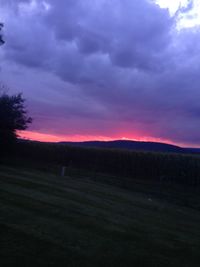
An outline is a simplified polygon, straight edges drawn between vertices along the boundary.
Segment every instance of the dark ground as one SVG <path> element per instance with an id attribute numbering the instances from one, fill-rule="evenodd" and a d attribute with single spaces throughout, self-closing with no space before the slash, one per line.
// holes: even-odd
<path id="1" fill-rule="evenodd" d="M 171 202 L 166 198 L 159 198 L 142 190 L 130 191 L 114 186 L 104 184 L 87 176 L 83 178 L 78 177 L 61 177 L 50 173 L 19 168 L 0 166 L 0 266 L 31 266 L 121 266 L 126 267 L 131 266 L 156 266 L 192 267 L 200 265 L 200 214 L 198 205 L 187 205 L 183 202 Z M 195 195 L 192 203 L 198 203 L 199 199 L 194 200 Z"/>

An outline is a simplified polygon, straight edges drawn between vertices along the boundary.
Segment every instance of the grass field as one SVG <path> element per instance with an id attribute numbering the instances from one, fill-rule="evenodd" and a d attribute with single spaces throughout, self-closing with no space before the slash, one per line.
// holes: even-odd
<path id="1" fill-rule="evenodd" d="M 200 214 L 198 209 L 170 202 L 165 199 L 159 199 L 148 193 L 130 191 L 113 186 L 104 184 L 87 177 L 82 178 L 72 177 L 61 177 L 45 172 L 27 170 L 1 166 L 0 171 L 0 266 L 26 266 L 30 267 L 45 266 L 125 266 L 151 266 L 155 267 L 160 266 L 189 267 L 200 266 Z"/>

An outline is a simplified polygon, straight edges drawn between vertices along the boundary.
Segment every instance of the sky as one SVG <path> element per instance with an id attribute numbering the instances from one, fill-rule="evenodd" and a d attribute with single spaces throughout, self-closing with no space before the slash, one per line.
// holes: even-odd
<path id="1" fill-rule="evenodd" d="M 0 0 L 0 21 L 4 22 L 4 37 L 6 44 L 0 48 L 0 82 L 10 95 L 21 92 L 26 100 L 26 107 L 33 119 L 33 123 L 26 132 L 19 132 L 22 137 L 44 141 L 73 141 L 127 139 L 166 142 L 190 147 L 200 146 L 200 4 L 198 0 L 191 1 L 185 0 L 66 0 Z"/>

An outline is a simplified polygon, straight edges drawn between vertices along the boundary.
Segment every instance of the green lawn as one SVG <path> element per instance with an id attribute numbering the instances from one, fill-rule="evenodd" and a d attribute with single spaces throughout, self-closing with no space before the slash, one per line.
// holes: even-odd
<path id="1" fill-rule="evenodd" d="M 85 178 L 62 177 L 37 171 L 29 171 L 0 166 L 0 266 L 25 266 L 29 267 L 48 266 L 105 266 L 121 266 L 125 267 L 132 266 L 151 266 L 155 267 L 160 266 L 189 267 L 200 266 L 200 213 L 196 208 L 171 203 L 166 200 L 153 197 L 141 192 L 132 192 Z"/>

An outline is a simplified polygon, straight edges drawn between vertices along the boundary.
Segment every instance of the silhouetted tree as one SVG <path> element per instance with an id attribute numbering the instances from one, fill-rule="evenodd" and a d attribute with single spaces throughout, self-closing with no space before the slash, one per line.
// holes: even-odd
<path id="1" fill-rule="evenodd" d="M 4 25 L 2 24 L 4 23 L 0 23 L 0 45 L 4 44 L 5 42 L 3 39 L 2 33 L 2 29 Z"/>
<path id="2" fill-rule="evenodd" d="M 19 94 L 10 96 L 6 93 L 2 93 L 0 96 L 0 150 L 4 151 L 10 148 L 16 140 L 17 138 L 17 130 L 25 130 L 28 126 L 28 124 L 32 122 L 32 118 L 28 117 L 26 109 L 24 105 L 25 100 L 22 96 L 22 94 Z"/>

